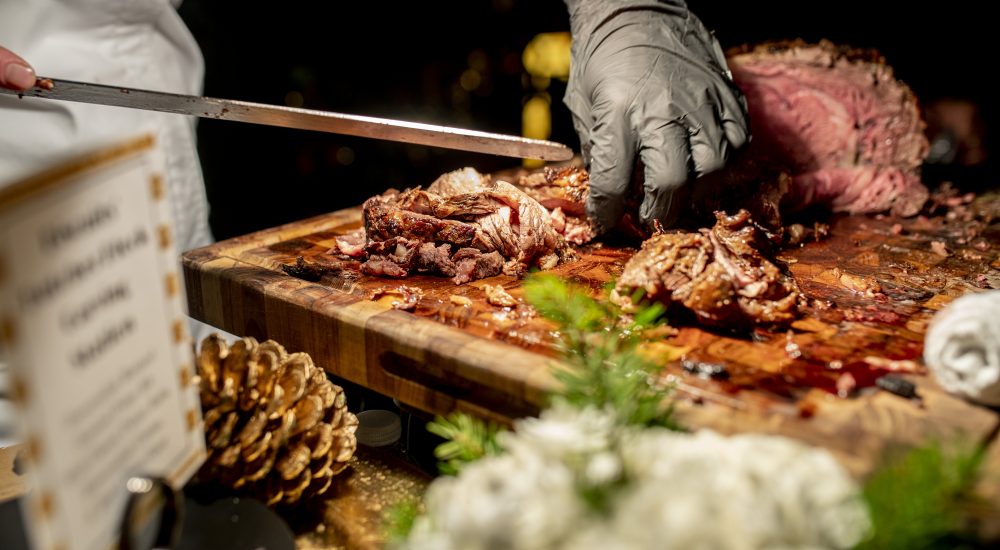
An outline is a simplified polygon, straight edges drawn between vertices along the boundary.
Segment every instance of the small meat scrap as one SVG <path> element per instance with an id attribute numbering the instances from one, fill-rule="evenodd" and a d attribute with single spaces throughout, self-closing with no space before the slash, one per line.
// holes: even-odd
<path id="1" fill-rule="evenodd" d="M 452 259 L 456 264 L 453 282 L 457 285 L 471 281 L 498 275 L 503 271 L 504 263 L 503 257 L 496 251 L 485 254 L 477 249 L 469 248 L 463 248 L 456 252 Z"/>
<path id="2" fill-rule="evenodd" d="M 500 307 L 514 307 L 517 305 L 517 301 L 500 285 L 488 285 L 484 285 L 483 289 L 486 294 L 488 303 Z"/>
<path id="3" fill-rule="evenodd" d="M 882 293 L 882 288 L 880 283 L 872 277 L 868 276 L 863 276 L 840 270 L 839 268 L 833 268 L 833 274 L 843 287 L 855 292 L 870 296 Z"/>
<path id="4" fill-rule="evenodd" d="M 282 264 L 281 268 L 287 275 L 309 281 L 315 282 L 320 280 L 325 271 L 323 268 L 315 264 L 309 263 L 307 264 L 302 256 L 297 256 L 295 264 L 290 265 L 288 264 Z"/>
<path id="5" fill-rule="evenodd" d="M 308 261 L 302 256 L 297 256 L 295 264 L 284 264 L 280 267 L 287 274 L 294 277 L 313 282 L 319 281 L 326 274 L 357 276 L 358 263 L 355 261 L 344 261 L 338 260 L 330 263 L 313 260 Z"/>
<path id="6" fill-rule="evenodd" d="M 844 372 L 837 378 L 836 385 L 837 395 L 842 398 L 847 398 L 854 392 L 857 387 L 857 382 L 853 375 L 849 372 Z"/>
<path id="7" fill-rule="evenodd" d="M 806 233 L 805 227 L 802 224 L 794 223 L 785 228 L 785 236 L 787 245 L 794 246 L 801 244 L 805 241 Z"/>
<path id="8" fill-rule="evenodd" d="M 361 257 L 364 253 L 364 248 L 366 239 L 366 235 L 364 229 L 359 229 L 343 235 L 339 235 L 334 238 L 335 244 L 327 253 L 336 255 L 339 254 L 354 258 Z"/>
<path id="9" fill-rule="evenodd" d="M 450 302 L 454 305 L 464 307 L 471 307 L 473 303 L 472 300 L 467 297 L 459 295 L 453 294 L 450 297 Z"/>
<path id="10" fill-rule="evenodd" d="M 932 241 L 930 244 L 932 252 L 940 256 L 945 257 L 949 256 L 950 254 L 944 242 L 940 241 Z"/>
<path id="11" fill-rule="evenodd" d="M 889 371 L 919 374 L 925 373 L 926 369 L 915 361 L 909 360 L 895 360 L 877 356 L 866 356 L 863 360 L 871 366 Z"/>
<path id="12" fill-rule="evenodd" d="M 517 185 L 526 193 L 548 209 L 559 209 L 571 216 L 585 216 L 585 206 L 589 193 L 589 173 L 582 168 L 572 167 L 555 168 L 547 167 L 541 172 L 528 175 L 520 178 Z"/>
<path id="13" fill-rule="evenodd" d="M 370 299 L 374 301 L 386 296 L 391 296 L 394 298 L 390 305 L 395 309 L 407 311 L 412 311 L 423 297 L 423 291 L 418 288 L 405 285 L 400 285 L 393 288 L 380 287 L 371 292 Z"/>
<path id="14" fill-rule="evenodd" d="M 697 233 L 668 232 L 655 235 L 644 242 L 640 251 L 628 261 L 612 295 L 613 300 L 627 309 L 633 308 L 632 297 L 641 294 L 643 299 L 662 302 L 669 306 L 684 308 L 693 313 L 702 324 L 724 328 L 748 328 L 756 324 L 783 326 L 799 316 L 801 293 L 796 283 L 763 255 L 765 244 L 764 236 L 745 209 L 732 216 L 716 211 L 717 223 L 710 229 L 703 229 Z"/>

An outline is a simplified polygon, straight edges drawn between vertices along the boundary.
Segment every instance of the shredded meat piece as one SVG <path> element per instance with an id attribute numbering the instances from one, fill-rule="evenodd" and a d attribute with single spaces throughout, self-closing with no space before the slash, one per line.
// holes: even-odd
<path id="1" fill-rule="evenodd" d="M 369 240 L 378 241 L 385 240 L 395 237 L 403 237 L 420 241 L 438 241 L 463 246 L 469 245 L 476 236 L 476 227 L 471 224 L 454 220 L 441 219 L 428 215 L 407 211 L 384 201 L 382 197 L 374 197 L 365 202 L 363 209 L 366 233 Z"/>
<path id="2" fill-rule="evenodd" d="M 483 289 L 486 294 L 488 303 L 500 307 L 513 307 L 517 305 L 517 301 L 500 285 L 490 285 L 484 285 Z"/>
<path id="3" fill-rule="evenodd" d="M 408 276 L 409 272 L 403 267 L 389 259 L 383 256 L 374 255 L 376 256 L 369 256 L 369 259 L 361 265 L 361 272 L 367 275 L 382 276 L 396 278 L 402 278 Z"/>
<path id="4" fill-rule="evenodd" d="M 794 281 L 779 270 L 777 266 L 762 255 L 766 241 L 745 210 L 731 216 L 716 212 L 717 224 L 710 230 L 704 229 L 697 233 L 675 232 L 658 233 L 644 242 L 641 250 L 628 261 L 613 293 L 613 299 L 627 308 L 634 306 L 633 300 L 653 300 L 689 310 L 703 324 L 720 327 L 745 327 L 755 324 L 780 325 L 790 322 L 799 315 L 800 292 Z"/>
<path id="5" fill-rule="evenodd" d="M 407 311 L 412 311 L 423 297 L 423 291 L 418 288 L 406 285 L 401 285 L 391 288 L 381 287 L 375 290 L 370 294 L 369 299 L 373 300 L 377 300 L 383 296 L 389 295 L 399 297 L 391 302 L 392 308 Z"/>
<path id="6" fill-rule="evenodd" d="M 589 173 L 584 169 L 575 167 L 553 168 L 547 167 L 542 172 L 528 175 L 520 178 L 517 185 L 526 193 L 548 209 L 559 209 L 571 216 L 585 216 L 585 206 L 589 193 Z"/>
<path id="7" fill-rule="evenodd" d="M 495 251 L 487 253 L 471 248 L 464 248 L 456 252 L 452 259 L 456 265 L 456 273 L 453 280 L 456 285 L 465 283 L 470 281 L 498 275 L 502 272 L 504 265 L 503 257 Z"/>
<path id="8" fill-rule="evenodd" d="M 341 254 L 355 258 L 363 256 L 366 238 L 365 230 L 362 228 L 341 236 L 335 236 L 335 246 L 330 249 L 326 254 Z"/>

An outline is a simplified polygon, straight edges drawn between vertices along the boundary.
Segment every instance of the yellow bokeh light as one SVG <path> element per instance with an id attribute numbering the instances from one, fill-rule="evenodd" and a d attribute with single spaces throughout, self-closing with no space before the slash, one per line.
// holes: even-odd
<path id="1" fill-rule="evenodd" d="M 555 32 L 553 33 L 541 33 L 535 36 L 524 49 L 522 60 L 525 69 L 534 77 L 567 79 L 569 74 L 571 38 L 569 32 Z"/>
<path id="2" fill-rule="evenodd" d="M 285 97 L 285 104 L 290 107 L 302 107 L 304 104 L 304 99 L 303 95 L 299 92 L 293 90 L 288 92 Z"/>
<path id="3" fill-rule="evenodd" d="M 481 50 L 475 50 L 468 54 L 468 63 L 469 67 L 481 72 L 485 72 L 488 65 L 488 57 L 485 51 Z"/>
<path id="4" fill-rule="evenodd" d="M 522 112 L 522 134 L 526 137 L 536 139 L 549 139 L 551 132 L 551 119 L 550 100 L 548 94 L 536 94 L 524 104 Z M 544 161 L 533 159 L 525 159 L 523 163 L 525 167 L 532 168 L 542 166 Z"/>
<path id="5" fill-rule="evenodd" d="M 483 80 L 480 72 L 474 69 L 468 69 L 461 74 L 460 81 L 460 85 L 465 91 L 470 92 L 478 89 Z"/>

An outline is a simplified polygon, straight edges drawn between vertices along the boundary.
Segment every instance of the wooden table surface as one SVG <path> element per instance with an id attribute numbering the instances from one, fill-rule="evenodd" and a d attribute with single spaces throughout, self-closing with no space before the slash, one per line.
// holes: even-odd
<path id="1" fill-rule="evenodd" d="M 725 334 L 692 326 L 678 326 L 675 334 L 647 343 L 646 349 L 661 360 L 664 374 L 677 384 L 677 408 L 683 423 L 693 428 L 706 427 L 729 433 L 752 431 L 787 435 L 831 450 L 855 475 L 867 474 L 887 449 L 933 440 L 985 441 L 1000 427 L 997 412 L 946 394 L 920 369 L 924 334 L 931 316 L 958 295 L 1000 285 L 998 247 L 997 198 L 993 196 L 969 206 L 982 214 L 972 219 L 949 220 L 944 216 L 903 219 L 849 215 L 832 219 L 829 238 L 789 249 L 780 255 L 811 302 L 804 316 L 785 333 Z M 463 410 L 501 421 L 536 412 L 554 383 L 550 371 L 555 356 L 552 326 L 521 306 L 512 310 L 489 305 L 482 286 L 501 284 L 518 299 L 521 281 L 504 275 L 457 286 L 446 278 L 423 276 L 394 280 L 336 272 L 312 282 L 289 276 L 280 268 L 299 257 L 323 263 L 335 237 L 360 227 L 360 208 L 352 208 L 239 237 L 186 253 L 183 257 L 190 313 L 195 317 L 232 333 L 278 340 L 291 350 L 306 351 L 330 373 L 432 413 Z M 633 249 L 591 246 L 582 250 L 579 259 L 552 270 L 596 290 L 619 273 Z M 901 375 L 916 383 L 919 399 L 908 399 L 875 389 L 874 380 L 896 368 L 919 371 Z M 393 294 L 371 299 L 377 290 L 393 290 L 400 284 L 420 288 L 424 295 L 412 312 L 393 309 Z M 725 368 L 727 379 L 707 378 L 685 371 L 683 363 Z M 858 388 L 847 397 L 837 396 L 837 383 L 849 371 Z"/>

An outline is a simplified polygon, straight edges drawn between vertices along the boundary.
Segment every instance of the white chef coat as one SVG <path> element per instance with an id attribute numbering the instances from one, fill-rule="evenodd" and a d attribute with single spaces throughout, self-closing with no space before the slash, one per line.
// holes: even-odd
<path id="1" fill-rule="evenodd" d="M 0 44 L 27 60 L 43 76 L 196 95 L 201 94 L 204 66 L 200 50 L 175 10 L 182 0 L 0 0 Z M 166 158 L 166 174 L 178 248 L 183 251 L 212 243 L 208 220 L 208 205 L 195 142 L 195 118 L 121 108 L 0 96 L 0 187 L 43 168 L 58 159 L 147 132 L 155 134 Z M 11 417 L 8 404 L 0 398 L 0 446 L 11 443 Z M 192 319 L 192 336 L 197 340 L 213 329 Z M 5 369 L 0 359 L 0 391 L 4 383 Z"/>
<path id="2" fill-rule="evenodd" d="M 201 94 L 204 66 L 199 47 L 174 9 L 182 0 L 0 0 L 0 44 L 27 60 L 43 76 L 197 95 Z M 45 167 L 54 159 L 147 132 L 155 134 L 165 153 L 167 178 L 178 248 L 183 251 L 209 244 L 212 240 L 208 224 L 208 205 L 195 143 L 195 118 L 113 107 L 0 96 L 0 186 Z"/>

